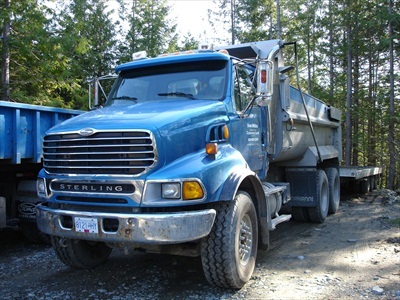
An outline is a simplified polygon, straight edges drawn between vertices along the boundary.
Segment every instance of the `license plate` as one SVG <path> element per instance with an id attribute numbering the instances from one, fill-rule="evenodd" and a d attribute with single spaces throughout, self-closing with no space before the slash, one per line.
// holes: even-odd
<path id="1" fill-rule="evenodd" d="M 93 233 L 98 233 L 98 224 L 97 219 L 93 218 L 86 218 L 76 217 L 74 221 L 75 221 L 75 230 L 76 232 Z"/>

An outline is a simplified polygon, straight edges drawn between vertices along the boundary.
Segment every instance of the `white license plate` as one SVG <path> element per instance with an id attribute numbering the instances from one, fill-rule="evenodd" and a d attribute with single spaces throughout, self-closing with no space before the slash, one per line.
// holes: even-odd
<path id="1" fill-rule="evenodd" d="M 86 218 L 76 217 L 74 221 L 75 221 L 75 230 L 76 232 L 93 233 L 98 233 L 98 223 L 97 219 L 93 218 Z"/>

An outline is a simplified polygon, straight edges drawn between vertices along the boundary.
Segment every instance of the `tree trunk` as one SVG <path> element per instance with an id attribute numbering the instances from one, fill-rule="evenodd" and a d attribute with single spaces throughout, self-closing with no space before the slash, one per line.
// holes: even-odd
<path id="1" fill-rule="evenodd" d="M 9 75 L 10 59 L 9 43 L 10 29 L 10 11 L 9 13 L 10 6 L 10 0 L 4 0 L 4 9 L 7 13 L 6 12 L 7 17 L 4 20 L 3 34 L 2 53 L 2 69 L 1 88 L 0 90 L 1 92 L 0 98 L 5 101 L 10 101 L 10 79 Z"/>
<path id="2" fill-rule="evenodd" d="M 236 44 L 235 43 L 235 0 L 231 0 L 231 29 L 232 33 L 231 38 L 232 45 Z"/>
<path id="3" fill-rule="evenodd" d="M 352 160 L 352 165 L 358 165 L 358 158 L 361 146 L 360 144 L 362 133 L 360 132 L 359 115 L 362 109 L 360 106 L 359 91 L 360 90 L 359 83 L 359 55 L 355 49 L 354 58 L 354 69 L 353 73 L 354 73 L 353 79 L 354 83 L 353 82 L 354 88 L 353 107 L 355 108 L 353 112 L 353 131 Z M 354 35 L 357 40 L 357 29 Z M 358 47 L 353 47 L 356 48 Z"/>
<path id="4" fill-rule="evenodd" d="M 367 130 L 368 134 L 367 145 L 367 150 L 368 164 L 373 165 L 377 165 L 376 144 L 377 143 L 376 136 L 376 111 L 375 96 L 374 87 L 375 83 L 374 76 L 374 71 L 375 63 L 373 55 L 369 55 L 368 60 L 369 69 L 368 72 L 369 73 L 368 80 L 368 104 L 372 111 L 368 113 L 368 125 Z"/>
<path id="5" fill-rule="evenodd" d="M 392 8 L 393 4 L 392 0 L 389 0 L 389 38 L 390 44 L 389 43 L 390 66 L 390 86 L 389 123 L 388 141 L 389 147 L 389 175 L 387 185 L 387 189 L 395 189 L 395 176 L 396 168 L 395 170 L 396 161 L 395 152 L 394 129 L 394 70 L 393 66 L 394 64 L 393 43 L 393 38 L 392 15 Z"/>
<path id="6" fill-rule="evenodd" d="M 277 17 L 277 38 L 280 39 L 281 39 L 281 29 L 280 12 L 280 0 L 276 0 Z M 272 22 L 271 23 L 272 25 Z"/>
<path id="7" fill-rule="evenodd" d="M 311 6 L 308 0 L 307 3 L 307 26 L 306 30 L 307 34 L 307 41 L 306 39 L 307 45 L 307 67 L 308 83 L 307 90 L 308 94 L 312 95 L 311 78 L 311 30 L 311 26 L 312 26 L 310 18 L 312 18 L 309 16 L 313 13 L 312 12 L 310 8 L 312 5 Z"/>
<path id="8" fill-rule="evenodd" d="M 346 133 L 345 156 L 345 165 L 350 167 L 351 163 L 351 158 L 352 136 L 352 65 L 351 32 L 351 26 L 350 21 L 351 23 L 350 8 L 350 1 L 347 2 L 348 8 L 346 38 L 347 36 L 347 85 L 346 108 Z"/>
<path id="9" fill-rule="evenodd" d="M 329 80 L 330 84 L 329 89 L 329 102 L 331 106 L 335 106 L 334 99 L 334 69 L 333 62 L 334 64 L 333 58 L 334 60 L 333 47 L 333 41 L 334 43 L 333 34 L 333 21 L 332 4 L 332 0 L 329 0 L 329 18 L 330 20 L 329 31 Z"/>

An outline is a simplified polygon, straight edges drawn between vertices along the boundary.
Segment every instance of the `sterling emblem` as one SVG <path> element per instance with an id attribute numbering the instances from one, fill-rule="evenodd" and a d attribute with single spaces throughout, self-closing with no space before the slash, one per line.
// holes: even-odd
<path id="1" fill-rule="evenodd" d="M 80 135 L 85 136 L 89 136 L 94 134 L 95 133 L 94 129 L 90 128 L 83 128 L 85 129 L 81 129 L 79 132 Z"/>

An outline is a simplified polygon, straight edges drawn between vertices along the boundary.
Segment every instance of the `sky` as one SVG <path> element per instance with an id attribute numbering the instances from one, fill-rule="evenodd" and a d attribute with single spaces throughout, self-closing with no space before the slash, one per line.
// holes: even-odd
<path id="1" fill-rule="evenodd" d="M 171 8 L 170 12 L 171 18 L 175 19 L 177 26 L 177 30 L 182 40 L 190 32 L 192 37 L 198 41 L 204 43 L 210 43 L 217 38 L 221 38 L 221 33 L 215 33 L 215 30 L 209 25 L 208 18 L 208 9 L 212 9 L 215 5 L 213 0 L 167 0 Z M 49 0 L 45 0 L 44 3 L 50 7 L 56 7 L 58 3 Z M 116 8 L 118 4 L 116 0 L 107 0 L 110 4 L 109 8 Z M 128 3 L 133 1 L 131 0 L 125 0 Z M 57 1 L 63 2 L 62 0 Z"/>
<path id="2" fill-rule="evenodd" d="M 213 29 L 209 26 L 208 19 L 207 10 L 213 6 L 213 0 L 168 0 L 171 6 L 171 15 L 176 19 L 177 29 L 182 35 L 186 36 L 188 31 L 196 39 L 203 39 L 212 38 L 213 34 Z"/>
<path id="3" fill-rule="evenodd" d="M 183 41 L 190 31 L 191 36 L 197 41 L 203 44 L 213 44 L 215 40 L 221 39 L 224 33 L 218 32 L 216 33 L 214 28 L 208 23 L 208 9 L 213 9 L 216 5 L 213 0 L 166 0 L 171 7 L 170 12 L 170 18 L 174 19 L 177 26 L 177 31 L 179 35 L 178 40 Z M 111 3 L 110 7 L 115 8 L 114 4 L 118 5 L 116 0 L 107 0 Z M 125 0 L 126 3 L 131 3 L 133 0 Z"/>

